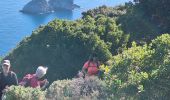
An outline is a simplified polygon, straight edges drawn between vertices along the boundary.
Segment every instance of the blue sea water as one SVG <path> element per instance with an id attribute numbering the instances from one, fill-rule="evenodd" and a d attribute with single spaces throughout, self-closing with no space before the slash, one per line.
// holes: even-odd
<path id="1" fill-rule="evenodd" d="M 38 15 L 34 15 L 24 14 L 18 11 L 21 10 L 25 4 L 26 4 L 31 0 L 1 0 L 0 3 L 0 56 L 4 56 L 14 48 L 15 48 L 18 43 L 25 37 L 30 35 L 32 32 L 32 31 L 36 29 L 39 25 L 46 24 L 50 21 L 54 20 L 56 18 L 63 19 L 74 20 L 80 18 L 81 18 L 81 13 L 84 11 L 86 11 L 93 8 L 104 5 L 110 6 L 114 6 L 119 5 L 132 0 L 76 0 L 73 2 L 81 7 L 80 9 L 76 9 L 72 11 L 59 11 L 54 13 L 48 14 Z"/>

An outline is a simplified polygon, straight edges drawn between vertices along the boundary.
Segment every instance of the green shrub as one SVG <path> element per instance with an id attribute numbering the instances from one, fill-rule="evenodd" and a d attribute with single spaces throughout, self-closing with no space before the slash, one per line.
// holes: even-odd
<path id="1" fill-rule="evenodd" d="M 108 98 L 110 95 L 106 85 L 105 82 L 104 82 L 100 80 L 96 77 L 88 77 L 84 79 L 82 78 L 78 78 L 70 80 L 61 80 L 53 82 L 53 83 L 49 88 L 47 91 L 47 96 L 46 94 L 47 99 L 52 100 L 50 99 L 61 100 L 66 99 L 71 100 L 75 99 L 78 100 L 83 99 L 83 100 L 87 99 L 94 100 L 102 100 Z"/>
<path id="2" fill-rule="evenodd" d="M 162 29 L 163 32 L 170 32 L 169 28 L 170 24 L 170 13 L 168 13 L 170 9 L 170 4 L 169 0 L 134 0 L 136 3 L 137 7 L 141 9 L 144 13 L 146 17 L 147 15 L 153 23 L 154 21 L 154 24 L 157 24 L 160 29 Z"/>
<path id="3" fill-rule="evenodd" d="M 45 100 L 45 92 L 44 92 L 37 88 L 28 88 L 30 87 L 26 88 L 21 86 L 11 86 L 4 95 L 3 98 L 3 100 Z"/>
<path id="4" fill-rule="evenodd" d="M 98 15 L 106 16 L 110 18 L 114 18 L 118 26 L 119 24 L 120 26 L 122 31 L 127 35 L 129 35 L 130 43 L 133 41 L 137 42 L 138 44 L 142 44 L 150 42 L 153 39 L 157 36 L 161 34 L 162 30 L 160 27 L 157 26 L 160 26 L 151 21 L 151 17 L 146 16 L 144 12 L 146 12 L 140 8 L 133 3 L 131 2 L 127 2 L 129 3 L 125 3 L 125 5 L 121 6 L 114 7 L 110 7 L 102 6 L 95 9 L 90 10 L 86 12 L 83 12 L 83 18 L 87 17 L 85 16 L 90 16 L 96 18 L 98 17 Z M 166 13 L 168 13 L 167 11 Z"/>
<path id="5" fill-rule="evenodd" d="M 125 14 L 127 9 L 126 8 L 125 6 L 110 7 L 104 6 L 100 6 L 102 7 L 98 7 L 94 9 L 88 10 L 87 12 L 83 12 L 82 14 L 84 19 L 86 16 L 90 16 L 94 18 L 98 16 L 96 15 L 102 14 L 100 15 L 104 15 L 110 17 L 119 17 L 121 15 Z"/>
<path id="6" fill-rule="evenodd" d="M 116 88 L 116 91 L 111 91 L 114 93 L 119 97 L 125 97 L 126 99 L 149 100 L 163 100 L 161 99 L 167 100 L 169 97 L 168 92 L 169 94 L 169 86 L 170 82 L 169 80 L 170 70 L 169 65 L 170 67 L 170 41 L 169 43 L 170 35 L 168 34 L 163 34 L 163 35 L 153 40 L 151 44 L 142 46 L 138 46 L 137 47 L 135 43 L 132 43 L 132 47 L 124 51 L 116 56 L 113 57 L 112 62 L 112 66 L 110 69 L 110 74 L 106 75 L 106 81 L 111 89 L 111 90 L 115 90 Z"/>

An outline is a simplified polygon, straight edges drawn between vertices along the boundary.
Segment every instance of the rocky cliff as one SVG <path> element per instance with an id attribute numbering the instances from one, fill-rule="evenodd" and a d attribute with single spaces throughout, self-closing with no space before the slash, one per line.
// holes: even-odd
<path id="1" fill-rule="evenodd" d="M 60 9 L 72 10 L 77 7 L 79 7 L 75 5 L 73 1 L 74 0 L 49 0 L 49 4 L 50 6 L 54 11 Z"/>
<path id="2" fill-rule="evenodd" d="M 49 6 L 47 1 L 45 0 L 33 0 L 29 2 L 29 3 L 25 5 L 21 11 L 22 12 L 27 13 L 31 13 L 38 14 L 47 13 L 51 11 L 50 6 Z"/>
<path id="3" fill-rule="evenodd" d="M 25 13 L 31 13 L 38 14 L 45 13 L 54 12 L 61 9 L 69 10 L 73 10 L 75 8 L 79 7 L 78 5 L 74 4 L 73 0 L 47 0 L 49 1 L 45 0 L 34 0 L 30 1 L 28 4 L 27 3 L 21 11 Z"/>

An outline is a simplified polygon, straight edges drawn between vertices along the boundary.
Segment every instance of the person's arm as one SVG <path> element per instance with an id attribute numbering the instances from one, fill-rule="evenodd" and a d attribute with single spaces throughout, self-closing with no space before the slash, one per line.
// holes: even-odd
<path id="1" fill-rule="evenodd" d="M 24 86 L 26 85 L 26 81 L 21 81 L 19 84 L 19 85 Z"/>
<path id="2" fill-rule="evenodd" d="M 82 71 L 84 74 L 87 74 L 87 71 L 89 64 L 88 60 L 83 66 Z"/>
<path id="3" fill-rule="evenodd" d="M 18 85 L 18 79 L 16 74 L 14 72 L 13 75 L 12 80 L 13 80 L 11 84 L 14 85 Z"/>
<path id="4" fill-rule="evenodd" d="M 97 67 L 99 69 L 101 68 L 99 68 L 101 64 L 99 61 L 96 61 Z"/>
<path id="5" fill-rule="evenodd" d="M 86 76 L 87 72 L 86 70 L 83 66 L 82 70 L 83 74 L 85 74 Z"/>
<path id="6" fill-rule="evenodd" d="M 42 80 L 44 81 L 40 81 L 41 87 L 42 85 L 41 90 L 45 90 L 47 87 L 49 83 L 47 80 L 47 79 Z"/>

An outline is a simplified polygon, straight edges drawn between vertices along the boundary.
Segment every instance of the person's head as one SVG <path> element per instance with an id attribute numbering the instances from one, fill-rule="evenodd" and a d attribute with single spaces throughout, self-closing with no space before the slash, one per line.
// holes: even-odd
<path id="1" fill-rule="evenodd" d="M 89 61 L 93 61 L 93 62 L 97 61 L 97 59 L 96 55 L 92 55 L 89 57 Z"/>
<path id="2" fill-rule="evenodd" d="M 11 65 L 9 60 L 3 60 L 2 65 L 3 74 L 4 73 L 8 73 L 10 69 Z"/>
<path id="3" fill-rule="evenodd" d="M 43 66 L 39 66 L 37 69 L 35 75 L 36 73 L 36 75 L 39 79 L 43 77 L 46 73 L 48 68 Z"/>

